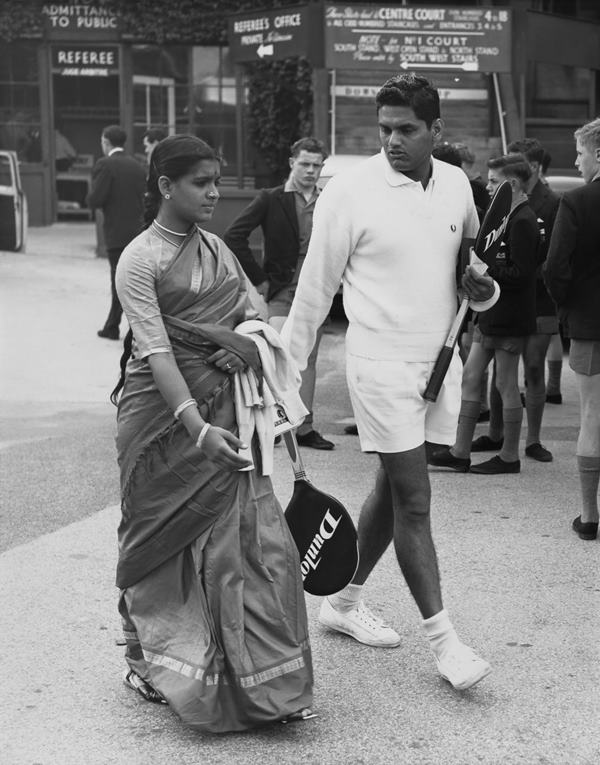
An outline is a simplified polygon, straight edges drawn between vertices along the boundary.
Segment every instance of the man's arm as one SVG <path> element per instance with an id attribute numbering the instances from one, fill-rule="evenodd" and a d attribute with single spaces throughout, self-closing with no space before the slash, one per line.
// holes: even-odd
<path id="1" fill-rule="evenodd" d="M 556 304 L 560 306 L 566 302 L 568 290 L 572 277 L 571 262 L 576 243 L 577 233 L 577 226 L 574 211 L 568 201 L 563 197 L 560 204 L 553 231 L 546 260 L 543 269 L 544 282 L 549 293 Z"/>
<path id="2" fill-rule="evenodd" d="M 315 206 L 312 231 L 306 258 L 303 264 L 290 313 L 281 331 L 282 338 L 288 347 L 300 370 L 304 369 L 315 342 L 317 331 L 327 317 L 333 298 L 340 286 L 346 265 L 354 247 L 352 237 L 352 214 L 347 203 L 336 192 L 339 185 L 334 178 L 321 193 Z"/>
<path id="3" fill-rule="evenodd" d="M 223 240 L 236 256 L 248 278 L 256 286 L 268 281 L 268 277 L 253 255 L 249 243 L 250 236 L 256 228 L 263 225 L 268 208 L 269 200 L 268 192 L 261 190 L 255 199 L 237 216 L 224 233 Z"/>
<path id="4" fill-rule="evenodd" d="M 98 161 L 92 171 L 92 177 L 91 188 L 86 200 L 86 204 L 90 209 L 103 208 L 109 196 L 112 183 L 112 177 L 105 158 Z"/>

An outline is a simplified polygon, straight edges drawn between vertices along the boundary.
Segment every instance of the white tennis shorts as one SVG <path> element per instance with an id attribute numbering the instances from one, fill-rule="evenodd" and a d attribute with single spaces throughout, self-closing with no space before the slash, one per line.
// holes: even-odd
<path id="1" fill-rule="evenodd" d="M 452 445 L 455 441 L 461 398 L 462 363 L 456 350 L 436 402 L 429 402 L 422 398 L 435 362 L 420 362 L 373 359 L 347 353 L 346 360 L 347 382 L 357 425 L 362 451 L 386 453 L 404 452 L 420 446 L 425 440 L 435 443 Z"/>

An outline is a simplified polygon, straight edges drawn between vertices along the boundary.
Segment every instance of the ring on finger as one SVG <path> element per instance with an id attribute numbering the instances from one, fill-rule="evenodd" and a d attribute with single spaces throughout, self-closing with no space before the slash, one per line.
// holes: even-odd
<path id="1" fill-rule="evenodd" d="M 225 367 L 228 370 L 232 369 L 231 368 L 231 364 L 228 362 L 226 362 Z"/>

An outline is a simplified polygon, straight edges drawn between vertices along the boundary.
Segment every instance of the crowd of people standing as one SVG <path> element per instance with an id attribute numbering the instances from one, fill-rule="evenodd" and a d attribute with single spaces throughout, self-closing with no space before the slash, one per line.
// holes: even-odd
<path id="1" fill-rule="evenodd" d="M 470 688 L 491 673 L 491 664 L 460 639 L 444 606 L 430 519 L 430 465 L 479 474 L 520 473 L 519 447 L 523 413 L 518 369 L 523 358 L 527 425 L 526 456 L 545 463 L 554 459 L 540 439 L 545 398 L 545 355 L 562 319 L 580 392 L 583 421 L 577 447 L 583 506 L 572 527 L 583 540 L 597 538 L 600 467 L 600 325 L 593 310 L 600 292 L 600 266 L 594 256 L 599 238 L 597 209 L 600 174 L 600 119 L 576 132 L 577 164 L 587 184 L 559 200 L 543 183 L 544 149 L 535 139 L 516 141 L 505 155 L 488 159 L 487 184 L 473 168 L 475 160 L 466 143 L 443 148 L 439 93 L 426 78 L 404 73 L 385 82 L 375 97 L 381 152 L 334 178 L 320 192 L 316 185 L 327 151 L 321 142 L 305 137 L 290 148 L 290 176 L 282 186 L 261 192 L 221 238 L 202 229 L 217 204 L 220 156 L 202 140 L 192 136 L 168 136 L 148 150 L 144 229 L 115 255 L 111 286 L 130 324 L 114 399 L 118 406 L 118 450 L 122 495 L 117 582 L 127 649 L 124 682 L 148 701 L 169 704 L 190 727 L 213 732 L 240 730 L 271 722 L 309 719 L 312 715 L 312 657 L 298 556 L 271 483 L 273 436 L 256 411 L 281 402 L 297 414 L 300 446 L 330 450 L 335 446 L 312 427 L 316 353 L 332 301 L 342 284 L 347 318 L 346 351 L 347 379 L 361 450 L 377 454 L 379 467 L 358 519 L 359 566 L 350 584 L 321 603 L 319 622 L 374 648 L 395 648 L 401 638 L 363 603 L 362 588 L 390 544 L 421 618 L 422 629 L 438 673 L 458 691 Z M 511 186 L 511 207 L 502 246 L 486 274 L 471 265 L 459 270 L 461 243 L 474 240 L 489 197 L 504 180 Z M 468 355 L 457 348 L 436 402 L 427 402 L 422 395 L 462 295 L 468 297 L 472 316 Z M 481 413 L 482 384 L 491 361 L 489 435 L 472 440 Z M 248 246 L 249 234 L 260 225 L 266 238 L 265 261 L 256 263 Z M 109 128 L 102 135 L 107 160 L 119 155 L 124 136 Z M 269 322 L 259 322 L 250 281 L 267 301 Z M 499 451 L 493 458 L 471 466 L 470 451 Z M 106 183 L 110 164 L 106 160 L 94 174 Z M 116 340 L 120 332 L 107 324 L 100 336 Z M 109 204 L 97 185 L 91 192 L 98 205 Z"/>

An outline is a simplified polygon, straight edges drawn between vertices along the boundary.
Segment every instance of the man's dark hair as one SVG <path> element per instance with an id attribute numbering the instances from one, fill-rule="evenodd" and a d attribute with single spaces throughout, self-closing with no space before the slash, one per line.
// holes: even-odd
<path id="1" fill-rule="evenodd" d="M 126 132 L 118 125 L 111 125 L 103 128 L 102 134 L 112 145 L 114 147 L 122 147 L 125 145 L 127 138 Z"/>
<path id="2" fill-rule="evenodd" d="M 511 142 L 508 146 L 508 153 L 515 154 L 523 154 L 529 162 L 538 162 L 541 166 L 544 155 L 544 150 L 539 140 L 534 138 L 525 138 L 523 139 Z"/>
<path id="3" fill-rule="evenodd" d="M 500 170 L 505 177 L 509 178 L 513 177 L 519 180 L 524 188 L 528 183 L 532 174 L 531 168 L 528 160 L 524 154 L 512 153 L 488 160 L 487 165 L 490 169 Z"/>
<path id="4" fill-rule="evenodd" d="M 149 143 L 154 143 L 162 140 L 167 137 L 167 132 L 162 128 L 149 128 L 143 134 L 142 138 L 147 138 Z"/>
<path id="5" fill-rule="evenodd" d="M 447 142 L 443 142 L 434 146 L 432 152 L 432 156 L 437 159 L 458 167 L 462 167 L 462 159 L 460 151 L 452 144 Z"/>
<path id="6" fill-rule="evenodd" d="M 317 153 L 321 154 L 324 161 L 328 156 L 328 152 L 323 142 L 313 137 L 305 137 L 296 141 L 291 147 L 290 152 L 290 156 L 296 158 L 302 150 L 310 153 Z"/>
<path id="7" fill-rule="evenodd" d="M 543 158 L 541 163 L 542 173 L 546 174 L 552 161 L 552 157 L 550 153 L 544 148 L 544 153 Z"/>
<path id="8" fill-rule="evenodd" d="M 406 106 L 412 109 L 418 119 L 425 121 L 427 128 L 431 128 L 432 122 L 440 117 L 440 109 L 439 94 L 436 88 L 424 77 L 410 73 L 393 76 L 386 81 L 376 95 L 375 102 L 378 114 L 382 106 Z"/>

